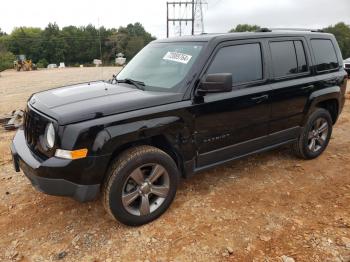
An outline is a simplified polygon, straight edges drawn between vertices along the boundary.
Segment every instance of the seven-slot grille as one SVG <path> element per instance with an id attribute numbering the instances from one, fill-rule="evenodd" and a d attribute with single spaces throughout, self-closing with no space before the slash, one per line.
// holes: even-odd
<path id="1" fill-rule="evenodd" d="M 34 151 L 40 150 L 41 151 L 42 147 L 40 143 L 40 136 L 44 135 L 46 126 L 49 121 L 28 107 L 27 108 L 24 115 L 24 127 L 23 125 L 26 141 L 29 147 Z"/>
<path id="2" fill-rule="evenodd" d="M 350 64 L 345 64 L 345 68 L 350 69 Z"/>

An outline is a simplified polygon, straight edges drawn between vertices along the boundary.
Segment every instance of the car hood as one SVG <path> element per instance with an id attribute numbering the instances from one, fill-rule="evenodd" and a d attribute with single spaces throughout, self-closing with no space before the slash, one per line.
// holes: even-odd
<path id="1" fill-rule="evenodd" d="M 30 106 L 51 117 L 57 120 L 60 125 L 64 125 L 96 118 L 135 110 L 155 106 L 181 101 L 183 94 L 176 93 L 143 91 L 136 88 L 130 85 L 124 84 L 113 85 L 102 81 L 96 82 L 92 82 L 73 85 L 63 87 L 49 90 L 34 94 L 29 101 Z"/>

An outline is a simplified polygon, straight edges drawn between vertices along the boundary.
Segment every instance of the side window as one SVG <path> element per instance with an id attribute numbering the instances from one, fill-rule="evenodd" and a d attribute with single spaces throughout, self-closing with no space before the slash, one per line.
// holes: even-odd
<path id="1" fill-rule="evenodd" d="M 206 74 L 223 73 L 232 73 L 233 79 L 233 84 L 239 84 L 263 79 L 262 60 L 261 49 L 260 44 L 256 43 L 252 44 L 246 44 L 224 47 L 219 50 L 208 69 Z"/>
<path id="2" fill-rule="evenodd" d="M 316 62 L 316 67 L 317 71 L 323 71 L 335 69 L 339 67 L 339 65 L 335 50 L 331 40 L 325 39 L 312 39 L 311 42 L 312 47 Z"/>
<path id="3" fill-rule="evenodd" d="M 286 76 L 297 73 L 298 71 L 297 60 L 294 46 L 293 41 L 284 41 L 282 42 L 272 42 L 270 43 L 270 47 L 272 59 L 274 75 L 276 78 Z"/>
<path id="4" fill-rule="evenodd" d="M 275 78 L 283 77 L 299 73 L 308 72 L 308 68 L 305 51 L 302 41 L 298 40 L 294 41 L 284 41 L 270 42 L 270 47 L 272 59 L 273 66 L 273 70 Z"/>
<path id="5" fill-rule="evenodd" d="M 307 72 L 308 70 L 306 59 L 305 51 L 303 45 L 302 41 L 294 41 L 295 48 L 297 57 L 298 68 L 298 72 Z"/>

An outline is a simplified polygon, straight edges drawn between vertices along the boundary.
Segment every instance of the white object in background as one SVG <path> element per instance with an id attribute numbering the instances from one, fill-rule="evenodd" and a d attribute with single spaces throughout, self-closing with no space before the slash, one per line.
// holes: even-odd
<path id="1" fill-rule="evenodd" d="M 65 63 L 64 62 L 60 62 L 59 68 L 65 68 Z"/>
<path id="2" fill-rule="evenodd" d="M 121 66 L 125 64 L 126 60 L 126 58 L 124 58 L 124 54 L 123 53 L 119 53 L 118 52 L 117 57 L 115 60 L 116 65 L 117 65 Z"/>
<path id="3" fill-rule="evenodd" d="M 350 58 L 348 58 L 343 61 L 344 68 L 350 68 Z"/>
<path id="4" fill-rule="evenodd" d="M 57 68 L 57 65 L 55 64 L 50 64 L 46 67 L 49 69 Z"/>
<path id="5" fill-rule="evenodd" d="M 85 66 L 82 64 L 81 63 L 80 68 L 83 68 Z"/>
<path id="6" fill-rule="evenodd" d="M 99 66 L 102 65 L 102 61 L 99 59 L 94 59 L 93 61 L 93 65 L 94 63 L 97 68 Z"/>

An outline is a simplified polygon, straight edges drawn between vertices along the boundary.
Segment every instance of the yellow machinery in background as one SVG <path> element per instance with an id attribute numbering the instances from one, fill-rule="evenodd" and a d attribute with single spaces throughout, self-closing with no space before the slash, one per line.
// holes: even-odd
<path id="1" fill-rule="evenodd" d="M 16 57 L 16 61 L 14 61 L 14 69 L 18 71 L 29 71 L 36 70 L 37 68 L 35 64 L 31 62 L 33 61 L 31 60 L 27 60 L 25 55 L 19 55 L 17 56 Z"/>

